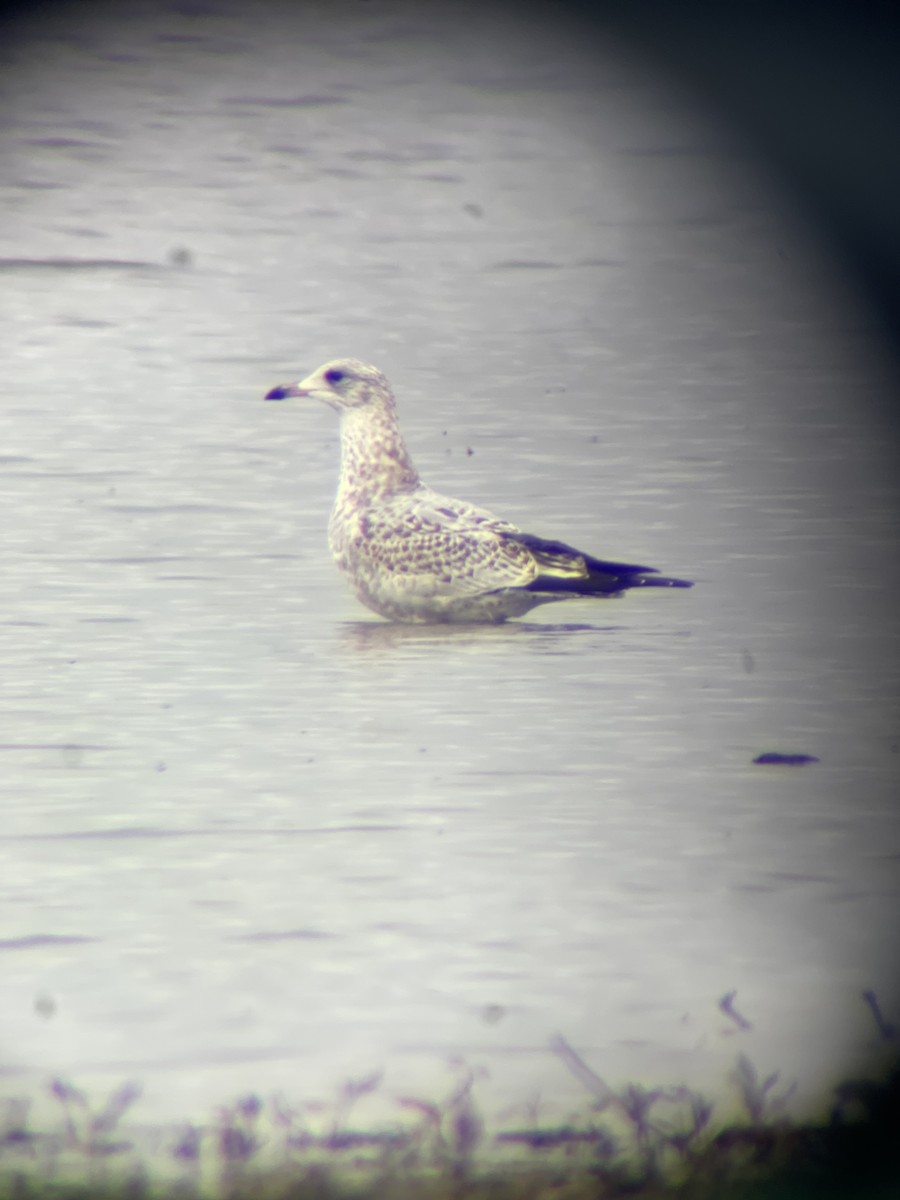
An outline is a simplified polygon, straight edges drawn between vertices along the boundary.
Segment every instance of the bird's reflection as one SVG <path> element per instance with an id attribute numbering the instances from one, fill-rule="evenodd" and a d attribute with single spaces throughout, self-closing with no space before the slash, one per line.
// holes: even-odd
<path id="1" fill-rule="evenodd" d="M 547 647 L 551 642 L 558 651 L 560 638 L 575 633 L 617 633 L 625 627 L 570 623 L 560 624 L 513 622 L 502 624 L 400 624 L 374 620 L 342 623 L 336 630 L 340 643 L 347 651 L 374 653 L 416 648 L 452 646 L 456 650 L 465 651 L 529 640 L 532 646 Z"/>

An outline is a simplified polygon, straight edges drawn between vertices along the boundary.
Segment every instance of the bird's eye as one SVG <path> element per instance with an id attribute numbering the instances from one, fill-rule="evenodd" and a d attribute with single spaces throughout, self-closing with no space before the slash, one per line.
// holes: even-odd
<path id="1" fill-rule="evenodd" d="M 331 384 L 336 384 L 340 382 L 345 378 L 345 374 L 342 370 L 334 368 L 327 371 L 324 376 L 325 380 Z"/>

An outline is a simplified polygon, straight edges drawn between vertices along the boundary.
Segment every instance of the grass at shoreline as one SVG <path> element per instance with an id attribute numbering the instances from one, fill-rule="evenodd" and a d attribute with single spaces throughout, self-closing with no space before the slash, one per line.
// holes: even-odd
<path id="1" fill-rule="evenodd" d="M 307 1108 L 292 1106 L 281 1097 L 247 1096 L 219 1109 L 208 1125 L 183 1124 L 159 1130 L 143 1144 L 122 1120 L 141 1091 L 128 1083 L 97 1104 L 64 1080 L 53 1081 L 49 1092 L 58 1107 L 58 1122 L 50 1129 L 31 1128 L 26 1099 L 0 1100 L 0 1200 L 259 1200 L 576 1200 L 652 1200 L 672 1196 L 696 1200 L 894 1200 L 900 1196 L 900 1059 L 877 1081 L 847 1081 L 835 1089 L 831 1110 L 819 1124 L 792 1122 L 786 1110 L 791 1093 L 774 1074 L 762 1079 L 746 1056 L 739 1057 L 730 1081 L 741 1101 L 741 1117 L 726 1124 L 717 1123 L 713 1104 L 689 1088 L 609 1087 L 562 1037 L 552 1047 L 591 1097 L 581 1113 L 562 1124 L 489 1130 L 475 1102 L 476 1072 L 461 1063 L 455 1087 L 440 1103 L 408 1096 L 396 1099 L 397 1119 L 381 1129 L 361 1129 L 350 1120 L 356 1101 L 379 1090 L 381 1075 L 345 1082 L 325 1121 L 311 1122 Z"/>

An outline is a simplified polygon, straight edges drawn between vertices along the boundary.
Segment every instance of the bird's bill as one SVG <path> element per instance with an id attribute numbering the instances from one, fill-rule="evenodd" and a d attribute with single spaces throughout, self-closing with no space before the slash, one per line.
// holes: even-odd
<path id="1" fill-rule="evenodd" d="M 320 399 L 324 398 L 321 393 L 329 390 L 324 388 L 320 372 L 316 372 L 299 381 L 275 386 L 265 395 L 264 400 L 282 400 L 292 398 L 313 396 L 318 394 Z"/>
<path id="2" fill-rule="evenodd" d="M 306 396 L 310 394 L 310 389 L 303 386 L 305 381 L 281 385 L 277 385 L 267 392 L 264 398 L 266 400 L 282 400 L 286 399 Z"/>

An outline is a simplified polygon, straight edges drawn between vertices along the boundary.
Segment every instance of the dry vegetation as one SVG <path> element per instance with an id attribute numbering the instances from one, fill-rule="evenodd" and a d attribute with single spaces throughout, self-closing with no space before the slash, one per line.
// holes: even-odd
<path id="1" fill-rule="evenodd" d="M 900 1068 L 894 1066 L 880 1082 L 847 1082 L 836 1089 L 831 1111 L 819 1125 L 795 1125 L 786 1109 L 792 1091 L 774 1074 L 762 1079 L 746 1057 L 739 1058 L 731 1079 L 744 1116 L 724 1126 L 716 1121 L 713 1103 L 688 1088 L 609 1087 L 564 1039 L 557 1038 L 552 1048 L 587 1091 L 584 1112 L 562 1125 L 533 1124 L 491 1132 L 475 1100 L 476 1073 L 459 1063 L 456 1083 L 442 1103 L 411 1097 L 396 1097 L 396 1120 L 380 1130 L 357 1127 L 352 1119 L 356 1102 L 382 1088 L 380 1074 L 346 1082 L 332 1105 L 291 1105 L 282 1097 L 247 1096 L 219 1110 L 208 1124 L 133 1132 L 123 1119 L 141 1091 L 128 1083 L 97 1104 L 64 1080 L 49 1085 L 59 1118 L 49 1129 L 32 1128 L 28 1099 L 0 1101 L 0 1200 L 141 1200 L 145 1198 L 257 1200 L 569 1200 L 679 1196 L 689 1200 L 844 1200 L 895 1200 L 900 1194 L 897 1141 L 900 1131 Z M 866 996 L 885 1044 L 895 1041 L 896 1031 L 882 1020 L 870 992 Z"/>

